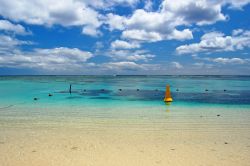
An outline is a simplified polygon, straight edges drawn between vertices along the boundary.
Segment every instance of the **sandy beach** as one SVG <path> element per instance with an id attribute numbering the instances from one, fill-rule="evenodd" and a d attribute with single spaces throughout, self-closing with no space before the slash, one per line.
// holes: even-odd
<path id="1" fill-rule="evenodd" d="M 219 165 L 232 166 L 238 165 L 243 166 L 249 165 L 250 161 L 249 157 L 250 153 L 250 130 L 249 111 L 246 109 L 241 109 L 234 114 L 228 109 L 220 109 L 210 108 L 209 113 L 205 114 L 203 109 L 192 114 L 190 111 L 185 111 L 181 110 L 181 114 L 177 111 L 163 112 L 166 116 L 162 119 L 155 120 L 148 117 L 133 119 L 128 118 L 124 119 L 101 118 L 85 117 L 79 117 L 78 120 L 73 120 L 72 117 L 61 117 L 64 122 L 49 120 L 45 120 L 41 117 L 39 118 L 26 115 L 26 118 L 16 118 L 8 116 L 8 122 L 4 121 L 2 116 L 0 125 L 0 163 L 4 166 L 25 166 L 29 165 L 44 166 L 80 166 L 84 165 L 89 166 L 101 166 L 105 165 L 114 166 L 140 165 L 147 166 L 161 165 L 188 166 L 215 166 Z"/>

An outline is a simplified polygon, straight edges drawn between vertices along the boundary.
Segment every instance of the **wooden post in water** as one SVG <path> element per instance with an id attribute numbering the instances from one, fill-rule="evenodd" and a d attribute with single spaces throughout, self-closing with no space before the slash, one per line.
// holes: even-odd
<path id="1" fill-rule="evenodd" d="M 71 94 L 71 90 L 72 86 L 70 83 L 69 93 Z"/>

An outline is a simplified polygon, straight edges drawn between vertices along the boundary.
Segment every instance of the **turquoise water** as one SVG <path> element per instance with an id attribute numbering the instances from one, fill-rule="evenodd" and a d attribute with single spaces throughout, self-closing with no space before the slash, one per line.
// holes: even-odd
<path id="1" fill-rule="evenodd" d="M 196 130 L 203 130 L 202 126 L 206 125 L 206 131 L 209 128 L 207 124 L 217 124 L 223 126 L 223 131 L 227 131 L 229 123 L 231 128 L 244 129 L 249 126 L 248 124 L 250 116 L 250 77 L 242 76 L 0 76 L 0 127 L 5 128 L 10 126 L 21 127 L 28 127 L 33 126 L 54 128 L 55 124 L 59 126 L 72 125 L 90 130 L 100 127 L 126 127 L 137 128 L 141 130 L 157 130 L 161 129 L 174 130 L 181 124 L 184 128 L 190 128 Z M 166 83 L 170 85 L 172 94 L 174 101 L 171 105 L 166 105 L 163 101 Z M 218 113 L 224 117 L 218 122 Z M 70 83 L 72 86 L 71 95 L 69 92 Z M 33 99 L 38 97 L 38 101 Z M 51 94 L 54 96 L 47 96 Z"/>
<path id="2" fill-rule="evenodd" d="M 0 103 L 1 107 L 6 107 L 11 105 L 26 104 L 57 105 L 71 105 L 73 104 L 93 106 L 111 105 L 121 105 L 125 106 L 130 105 L 165 105 L 162 101 L 164 94 L 166 84 L 172 85 L 171 86 L 172 95 L 174 100 L 173 105 L 209 105 L 213 104 L 226 105 L 250 105 L 250 77 L 244 76 L 2 76 L 0 79 Z M 70 83 L 72 86 L 72 94 L 69 93 L 69 89 Z M 33 98 L 38 98 L 38 100 L 34 102 Z M 50 92 L 53 96 L 49 97 Z"/>

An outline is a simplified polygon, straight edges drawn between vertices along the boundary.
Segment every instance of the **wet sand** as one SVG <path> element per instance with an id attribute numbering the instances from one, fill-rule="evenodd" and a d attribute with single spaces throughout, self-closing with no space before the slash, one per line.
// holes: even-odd
<path id="1" fill-rule="evenodd" d="M 35 119 L 30 118 L 23 120 L 9 116 L 6 121 L 0 118 L 0 166 L 25 166 L 29 165 L 42 166 L 101 166 L 105 165 L 112 166 L 137 166 L 141 165 L 146 166 L 164 166 L 168 165 L 179 166 L 250 166 L 250 131 L 249 110 L 239 111 L 234 114 L 225 112 L 216 109 L 208 114 L 200 114 L 204 111 L 194 113 L 188 112 L 180 114 L 172 112 L 166 113 L 166 117 L 158 120 L 145 118 L 131 119 L 96 119 L 92 117 L 85 118 L 81 118 L 75 121 L 70 118 L 66 118 L 60 123 L 49 120 Z"/>

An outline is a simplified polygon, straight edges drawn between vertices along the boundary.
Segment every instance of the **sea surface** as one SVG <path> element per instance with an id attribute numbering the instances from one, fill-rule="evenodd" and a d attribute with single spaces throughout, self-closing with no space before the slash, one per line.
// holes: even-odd
<path id="1" fill-rule="evenodd" d="M 77 123 L 83 118 L 102 120 L 111 120 L 121 122 L 122 126 L 129 126 L 130 123 L 122 123 L 127 120 L 149 122 L 153 122 L 162 120 L 163 124 L 166 123 L 166 112 L 171 112 L 171 114 L 179 118 L 184 118 L 188 123 L 195 117 L 201 117 L 205 114 L 212 115 L 218 113 L 218 110 L 223 112 L 230 113 L 231 117 L 238 113 L 237 111 L 250 112 L 250 76 L 121 76 L 118 75 L 114 76 L 0 76 L 0 111 L 1 119 L 0 123 L 4 125 L 17 120 L 25 124 L 29 118 L 38 121 L 46 121 L 46 124 L 58 121 L 62 123 L 68 119 Z M 167 83 L 171 88 L 171 93 L 174 101 L 169 105 L 163 102 L 165 90 Z M 248 116 L 243 117 L 238 120 L 244 119 L 249 120 Z M 98 123 L 89 123 L 93 125 Z M 71 94 L 70 91 L 70 84 L 71 86 Z"/>
<path id="2" fill-rule="evenodd" d="M 91 106 L 113 105 L 115 104 L 123 106 L 136 105 L 155 105 L 159 106 L 164 105 L 163 99 L 166 85 L 169 84 L 171 87 L 172 96 L 174 100 L 173 105 L 206 105 L 217 104 L 222 106 L 225 105 L 237 105 L 241 106 L 246 105 L 250 105 L 250 76 L 0 76 L 0 103 L 1 107 L 23 104 L 60 105 L 86 105 Z M 38 100 L 34 102 L 33 98 L 38 98 Z M 70 86 L 71 84 L 71 93 L 69 93 Z M 48 94 L 54 95 L 49 98 Z"/>

